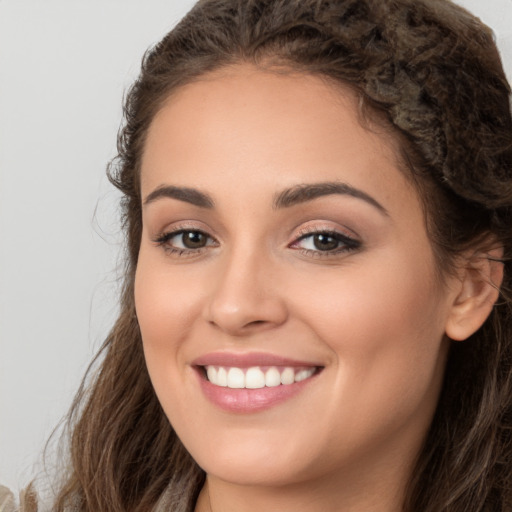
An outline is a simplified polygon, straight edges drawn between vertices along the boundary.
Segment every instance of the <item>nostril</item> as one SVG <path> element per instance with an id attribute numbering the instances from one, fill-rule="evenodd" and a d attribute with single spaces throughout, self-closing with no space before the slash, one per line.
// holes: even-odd
<path id="1" fill-rule="evenodd" d="M 204 318 L 212 325 L 224 331 L 237 336 L 279 325 L 286 321 L 287 311 L 285 304 L 278 295 L 272 294 L 262 298 L 260 294 L 250 293 L 242 289 L 238 290 L 230 288 L 230 283 L 226 281 L 221 288 L 213 294 L 205 304 Z"/>

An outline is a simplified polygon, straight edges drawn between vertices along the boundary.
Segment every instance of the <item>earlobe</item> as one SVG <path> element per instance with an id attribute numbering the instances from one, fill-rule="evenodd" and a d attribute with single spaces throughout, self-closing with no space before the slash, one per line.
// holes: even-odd
<path id="1" fill-rule="evenodd" d="M 499 296 L 499 290 L 503 277 L 503 264 L 501 259 L 503 252 L 502 248 L 497 248 L 485 252 L 481 251 L 474 252 L 470 257 L 466 259 L 466 263 L 461 270 L 461 278 L 453 304 L 447 322 L 445 332 L 450 339 L 458 341 L 465 340 L 480 328 L 488 317 Z"/>

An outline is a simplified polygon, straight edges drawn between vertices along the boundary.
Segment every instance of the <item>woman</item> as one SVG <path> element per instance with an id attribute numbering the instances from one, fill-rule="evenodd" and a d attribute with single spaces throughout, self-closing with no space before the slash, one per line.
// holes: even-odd
<path id="1" fill-rule="evenodd" d="M 501 511 L 511 510 L 511 376 L 512 126 L 508 87 L 490 31 L 464 10 L 445 0 L 269 1 L 203 0 L 145 58 L 141 75 L 126 98 L 126 121 L 119 138 L 119 156 L 110 169 L 111 180 L 123 193 L 128 256 L 121 314 L 101 353 L 98 367 L 77 397 L 70 417 L 71 462 L 54 508 L 93 511 L 149 510 L 244 511 L 258 510 Z"/>

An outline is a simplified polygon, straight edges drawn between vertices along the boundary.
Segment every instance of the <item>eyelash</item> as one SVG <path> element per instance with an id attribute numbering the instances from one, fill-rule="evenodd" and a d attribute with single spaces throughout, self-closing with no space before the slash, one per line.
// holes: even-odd
<path id="1" fill-rule="evenodd" d="M 333 230 L 325 229 L 306 229 L 299 233 L 299 237 L 291 244 L 288 247 L 298 250 L 305 255 L 317 258 L 322 257 L 332 257 L 340 254 L 358 250 L 361 246 L 361 242 L 351 237 Z M 194 256 L 200 254 L 209 247 L 215 246 L 219 243 L 207 233 L 199 229 L 187 228 L 178 228 L 178 229 L 158 235 L 154 241 L 157 245 L 163 247 L 166 253 L 179 257 Z M 211 242 L 202 247 L 194 248 L 182 248 L 176 247 L 171 244 L 171 239 L 187 233 L 194 233 L 205 237 Z M 297 245 L 303 241 L 319 235 L 322 235 L 332 239 L 336 242 L 342 245 L 332 250 L 327 250 L 323 251 L 319 249 L 301 248 Z"/>
<path id="2" fill-rule="evenodd" d="M 178 228 L 178 229 L 168 232 L 163 233 L 157 236 L 154 241 L 157 245 L 161 247 L 169 254 L 180 257 L 184 257 L 197 255 L 201 253 L 210 246 L 217 244 L 217 241 L 207 233 L 199 229 L 187 228 Z M 182 248 L 174 247 L 171 243 L 171 239 L 187 233 L 193 233 L 205 236 L 208 240 L 212 240 L 215 244 L 208 244 L 203 247 L 195 248 Z"/>
<path id="3" fill-rule="evenodd" d="M 312 256 L 316 258 L 321 257 L 330 257 L 357 250 L 361 247 L 361 242 L 345 234 L 333 230 L 313 228 L 305 230 L 299 234 L 299 238 L 289 246 L 292 247 L 297 246 L 299 242 L 319 235 L 323 235 L 332 239 L 341 245 L 334 249 L 323 251 L 319 249 L 313 249 L 297 248 L 303 255 Z"/>

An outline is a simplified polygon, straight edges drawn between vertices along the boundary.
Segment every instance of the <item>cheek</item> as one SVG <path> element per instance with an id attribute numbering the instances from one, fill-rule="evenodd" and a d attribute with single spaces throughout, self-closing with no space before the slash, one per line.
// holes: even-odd
<path id="1" fill-rule="evenodd" d="M 387 258 L 384 253 L 375 265 L 364 265 L 365 272 L 359 272 L 356 267 L 341 269 L 338 278 L 307 280 L 303 280 L 301 289 L 289 288 L 297 309 L 301 308 L 303 317 L 318 339 L 330 347 L 335 361 L 338 381 L 332 395 L 333 406 L 329 410 L 338 411 L 336 404 L 352 402 L 355 408 L 344 409 L 356 411 L 368 419 L 382 413 L 382 417 L 401 419 L 427 404 L 426 413 L 435 406 L 443 372 L 446 348 L 443 342 L 445 310 L 441 290 L 435 282 L 430 262 L 409 261 L 404 257 Z M 298 297 L 304 298 L 299 305 Z M 357 421 L 355 415 L 351 421 Z"/>
<path id="2" fill-rule="evenodd" d="M 146 255 L 146 251 L 142 248 L 135 277 L 135 304 L 140 327 L 143 335 L 143 341 L 145 345 L 166 347 L 179 345 L 180 336 L 187 331 L 191 324 L 193 318 L 199 314 L 198 297 L 201 288 L 190 271 L 185 275 L 162 262 L 151 259 Z"/>
<path id="3" fill-rule="evenodd" d="M 326 339 L 339 340 L 339 350 L 347 349 L 361 351 L 382 351 L 399 346 L 423 350 L 429 350 L 424 341 L 428 340 L 436 347 L 444 332 L 445 310 L 441 286 L 436 283 L 433 270 L 433 263 L 428 259 L 423 261 L 393 252 L 383 251 L 372 257 L 372 262 L 364 261 L 360 264 L 341 268 L 338 274 L 334 273 L 325 276 L 324 282 L 318 282 L 318 276 L 309 286 L 302 280 L 308 299 L 309 318 L 324 332 Z"/>
<path id="4" fill-rule="evenodd" d="M 142 338 L 144 354 L 149 374 L 154 390 L 169 420 L 173 425 L 188 424 L 189 419 L 197 414 L 196 405 L 188 398 L 196 391 L 192 384 L 196 379 L 192 376 L 190 367 L 186 363 L 186 338 L 193 328 L 194 321 L 201 312 L 198 302 L 198 292 L 201 288 L 196 283 L 185 277 L 183 272 L 170 271 L 165 259 L 159 262 L 151 259 L 143 248 L 140 255 L 135 278 L 135 305 Z M 189 430 L 187 425 L 184 430 Z"/>
<path id="5" fill-rule="evenodd" d="M 142 337 L 144 353 L 148 370 L 156 392 L 160 399 L 167 401 L 173 397 L 167 391 L 164 398 L 162 393 L 169 389 L 170 384 L 178 385 L 183 376 L 176 369 L 184 367 L 183 341 L 192 327 L 194 317 L 200 314 L 198 306 L 197 293 L 198 287 L 183 277 L 183 273 L 177 272 L 170 272 L 169 265 L 165 265 L 165 258 L 161 262 L 154 258 L 149 258 L 146 250 L 142 248 L 139 257 L 135 278 L 135 306 Z"/>

